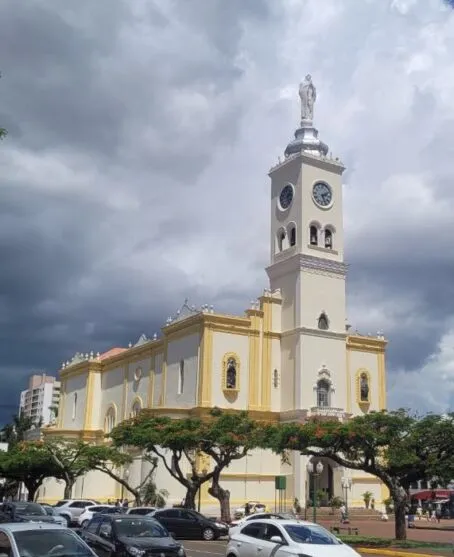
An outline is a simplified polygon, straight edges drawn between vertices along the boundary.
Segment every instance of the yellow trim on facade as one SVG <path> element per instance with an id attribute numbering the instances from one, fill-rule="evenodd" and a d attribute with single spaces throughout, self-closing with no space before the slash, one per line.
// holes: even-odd
<path id="1" fill-rule="evenodd" d="M 350 366 L 351 368 L 350 356 L 350 352 L 347 348 L 346 353 L 346 383 L 347 405 L 347 412 L 350 413 L 352 412 L 351 389 L 351 373 Z"/>
<path id="2" fill-rule="evenodd" d="M 212 383 L 213 379 L 212 375 L 213 357 L 213 329 L 209 324 L 204 327 L 201 339 L 200 350 L 199 372 L 198 395 L 198 404 L 202 407 L 211 407 L 212 403 Z"/>
<path id="3" fill-rule="evenodd" d="M 160 405 L 166 407 L 166 401 L 167 379 L 167 370 L 168 348 L 168 339 L 166 338 L 164 343 L 164 347 L 162 363 L 161 376 L 160 402 Z"/>
<path id="4" fill-rule="evenodd" d="M 261 323 L 264 314 L 263 311 L 255 309 L 248 309 L 245 314 L 250 318 L 251 328 L 249 331 L 249 363 L 248 398 L 248 410 L 256 410 L 260 409 L 259 397 L 260 395 L 260 386 L 259 382 L 261 377 L 260 368 L 260 333 Z"/>
<path id="5" fill-rule="evenodd" d="M 95 373 L 99 373 L 98 369 L 97 371 L 89 371 L 86 382 L 85 412 L 84 421 L 84 429 L 86 430 L 92 428 L 92 413 L 94 404 L 93 399 L 94 395 L 94 391 Z"/>
<path id="6" fill-rule="evenodd" d="M 152 408 L 154 404 L 154 392 L 155 374 L 156 356 L 154 353 L 151 358 L 150 365 L 149 376 L 149 380 L 147 396 L 147 408 Z"/>
<path id="7" fill-rule="evenodd" d="M 270 334 L 272 327 L 272 308 L 269 300 L 272 298 L 264 296 L 260 298 L 261 305 L 263 312 L 263 328 L 261 370 L 261 401 L 260 410 L 269 411 L 271 407 L 271 394 L 272 372 L 271 368 L 272 342 L 272 338 Z"/>
<path id="8" fill-rule="evenodd" d="M 67 385 L 66 379 L 63 379 L 61 383 L 61 395 L 59 403 L 58 416 L 57 426 L 58 428 L 62 428 L 64 424 L 65 403 L 67 395 L 66 391 L 66 387 Z"/>
<path id="9" fill-rule="evenodd" d="M 378 364 L 379 393 L 379 409 L 384 411 L 387 407 L 387 403 L 386 380 L 386 368 L 385 355 L 386 354 L 382 353 L 377 354 Z"/>
<path id="10" fill-rule="evenodd" d="M 387 342 L 385 339 L 374 337 L 370 337 L 359 335 L 351 335 L 347 337 L 346 345 L 348 350 L 354 350 L 363 352 L 376 353 L 384 352 L 386 348 Z"/>

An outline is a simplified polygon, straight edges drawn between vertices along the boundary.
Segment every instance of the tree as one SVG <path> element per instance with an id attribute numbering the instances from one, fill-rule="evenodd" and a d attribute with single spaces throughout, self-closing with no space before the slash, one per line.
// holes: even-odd
<path id="1" fill-rule="evenodd" d="M 35 425 L 34 420 L 30 417 L 23 414 L 13 415 L 12 422 L 4 426 L 0 434 L 4 442 L 8 444 L 8 450 L 12 449 L 20 442 L 24 441 L 26 432 L 28 432 Z"/>
<path id="2" fill-rule="evenodd" d="M 64 498 L 69 500 L 72 496 L 72 491 L 78 477 L 83 475 L 91 470 L 91 464 L 88 453 L 89 445 L 81 441 L 75 440 L 69 440 L 62 438 L 55 438 L 44 441 L 35 442 L 35 447 L 37 451 L 43 451 L 50 459 L 54 468 L 57 472 L 56 477 L 65 480 Z"/>
<path id="3" fill-rule="evenodd" d="M 159 491 L 153 481 L 153 477 L 157 467 L 157 458 L 147 454 L 142 455 L 142 459 L 150 464 L 150 470 L 141 481 L 139 485 L 133 485 L 129 479 L 124 475 L 124 469 L 132 463 L 133 459 L 130 455 L 114 447 L 105 445 L 99 446 L 92 445 L 88 447 L 86 453 L 90 469 L 100 471 L 106 474 L 124 487 L 129 492 L 134 496 L 136 506 L 142 505 L 144 501 L 144 496 L 151 497 L 151 488 L 153 487 L 156 498 L 167 496 Z"/>
<path id="4" fill-rule="evenodd" d="M 197 492 L 205 482 L 212 482 L 208 493 L 219 500 L 222 520 L 230 521 L 230 493 L 220 485 L 221 473 L 231 462 L 245 457 L 249 451 L 262 443 L 260 434 L 264 431 L 258 424 L 249 418 L 246 412 L 235 413 L 223 412 L 215 408 L 206 419 L 194 418 L 175 419 L 155 416 L 152 410 L 144 410 L 136 417 L 121 423 L 112 431 L 111 436 L 115 445 L 120 447 L 133 446 L 140 448 L 157 457 L 171 476 L 186 488 L 184 507 L 194 509 Z M 204 455 L 210 457 L 213 468 L 200 473 L 199 458 Z M 190 470 L 188 475 L 183 467 L 184 458 L 187 462 Z"/>
<path id="5" fill-rule="evenodd" d="M 24 442 L 18 444 L 13 450 L 6 452 L 0 453 L 0 476 L 10 480 L 24 484 L 28 492 L 28 501 L 34 501 L 38 490 L 45 478 L 53 476 L 58 476 L 58 471 L 48 455 L 42 451 L 37 450 L 34 444 Z"/>
<path id="6" fill-rule="evenodd" d="M 397 539 L 406 539 L 405 513 L 409 500 L 409 492 L 410 484 L 419 480 L 436 481 L 446 485 L 454 476 L 454 414 L 443 416 L 429 414 L 421 418 L 411 415 L 406 411 L 400 410 L 392 412 L 374 412 L 361 416 L 355 417 L 345 423 L 318 420 L 301 423 L 282 424 L 268 427 L 266 444 L 272 447 L 274 451 L 286 456 L 290 450 L 298 450 L 301 454 L 329 458 L 340 465 L 352 469 L 365 471 L 379 478 L 388 488 L 393 501 L 395 516 L 395 535 Z"/>

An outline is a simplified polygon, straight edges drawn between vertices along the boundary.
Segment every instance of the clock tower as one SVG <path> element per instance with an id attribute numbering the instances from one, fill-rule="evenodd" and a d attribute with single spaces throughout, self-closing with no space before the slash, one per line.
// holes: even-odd
<path id="1" fill-rule="evenodd" d="M 281 412 L 291 415 L 303 412 L 311 413 L 322 407 L 345 412 L 347 391 L 346 346 L 346 308 L 343 222 L 342 175 L 345 169 L 339 159 L 328 155 L 328 146 L 319 139 L 317 130 L 313 125 L 313 108 L 316 97 L 316 91 L 310 76 L 306 76 L 299 89 L 301 101 L 301 124 L 285 151 L 285 159 L 271 169 L 271 204 L 270 265 L 267 269 L 271 290 L 279 290 L 282 297 L 281 375 L 282 379 Z M 324 382 L 324 390 L 319 389 L 320 380 Z"/>

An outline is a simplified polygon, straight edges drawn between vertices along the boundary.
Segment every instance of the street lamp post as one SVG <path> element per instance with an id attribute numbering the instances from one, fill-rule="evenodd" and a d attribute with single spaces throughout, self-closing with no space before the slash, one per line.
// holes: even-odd
<path id="1" fill-rule="evenodd" d="M 324 466 L 320 461 L 314 466 L 313 462 L 309 461 L 306 466 L 307 471 L 310 477 L 312 477 L 312 488 L 313 492 L 312 496 L 313 510 L 313 522 L 316 523 L 316 506 L 317 502 L 316 495 L 316 482 L 317 478 L 323 473 Z"/>
<path id="2" fill-rule="evenodd" d="M 349 477 L 343 476 L 341 479 L 342 488 L 343 488 L 345 496 L 345 515 L 344 520 L 348 520 L 348 491 L 351 490 L 352 482 L 351 478 Z"/>
<path id="3" fill-rule="evenodd" d="M 201 508 L 201 486 L 200 484 L 198 491 L 198 511 L 200 514 Z M 206 476 L 208 471 L 204 468 L 198 475 L 200 479 L 202 479 Z"/>

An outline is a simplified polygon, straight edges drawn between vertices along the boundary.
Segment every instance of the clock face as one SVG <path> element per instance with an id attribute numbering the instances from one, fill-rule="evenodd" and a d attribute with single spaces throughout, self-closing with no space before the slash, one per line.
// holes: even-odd
<path id="1" fill-rule="evenodd" d="M 317 182 L 313 187 L 313 198 L 316 203 L 321 207 L 325 208 L 331 205 L 332 199 L 332 192 L 331 187 L 327 184 L 323 182 Z"/>
<path id="2" fill-rule="evenodd" d="M 284 210 L 288 208 L 291 204 L 293 200 L 294 190 L 293 191 L 293 186 L 289 184 L 287 184 L 282 190 L 280 194 L 279 201 L 282 210 Z"/>

